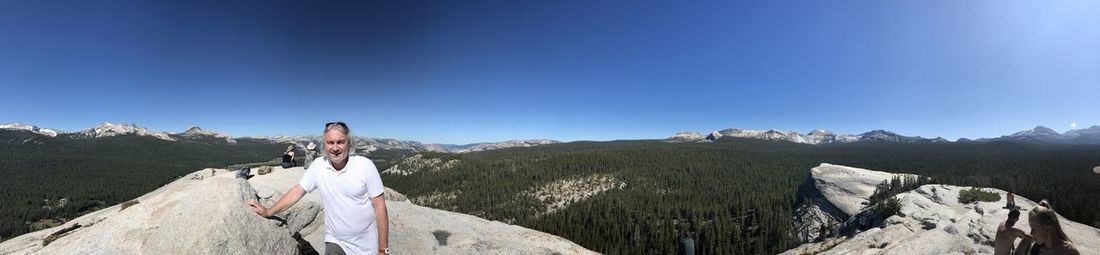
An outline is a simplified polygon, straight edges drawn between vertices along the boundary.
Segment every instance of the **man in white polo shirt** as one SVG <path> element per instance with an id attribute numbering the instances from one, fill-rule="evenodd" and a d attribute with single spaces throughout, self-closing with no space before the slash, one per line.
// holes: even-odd
<path id="1" fill-rule="evenodd" d="M 269 217 L 282 211 L 296 203 L 306 192 L 319 191 L 325 209 L 325 254 L 388 254 L 388 217 L 383 194 L 384 188 L 377 169 L 371 160 L 361 156 L 349 156 L 354 148 L 350 129 L 342 122 L 327 123 L 323 134 L 325 157 L 310 164 L 298 185 L 292 188 L 269 209 L 254 201 L 248 203 L 249 207 L 259 215 Z"/>

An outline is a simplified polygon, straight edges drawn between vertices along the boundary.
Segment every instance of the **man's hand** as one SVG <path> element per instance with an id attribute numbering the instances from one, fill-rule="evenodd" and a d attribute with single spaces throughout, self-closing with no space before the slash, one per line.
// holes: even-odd
<path id="1" fill-rule="evenodd" d="M 1032 236 L 1021 230 L 1017 228 L 1013 227 L 1010 229 L 1011 233 L 1020 238 L 1024 241 L 1033 241 L 1034 239 Z"/>
<path id="2" fill-rule="evenodd" d="M 268 213 L 268 209 L 259 204 L 256 200 L 251 200 L 247 202 L 247 204 L 250 209 L 259 215 L 266 218 L 271 216 Z"/>
<path id="3" fill-rule="evenodd" d="M 267 218 L 279 213 L 293 205 L 305 195 L 306 191 L 299 185 L 295 185 L 281 198 L 273 204 L 271 208 L 265 208 L 255 200 L 251 200 L 245 203 L 250 207 L 249 208 L 261 216 Z"/>

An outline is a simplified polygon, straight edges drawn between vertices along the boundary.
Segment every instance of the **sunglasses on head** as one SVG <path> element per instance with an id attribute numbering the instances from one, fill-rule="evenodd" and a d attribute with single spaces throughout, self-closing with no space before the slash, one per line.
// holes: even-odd
<path id="1" fill-rule="evenodd" d="M 325 128 L 328 128 L 334 125 L 337 125 L 345 129 L 347 129 L 347 127 L 345 123 L 341 122 L 330 122 L 325 125 Z"/>

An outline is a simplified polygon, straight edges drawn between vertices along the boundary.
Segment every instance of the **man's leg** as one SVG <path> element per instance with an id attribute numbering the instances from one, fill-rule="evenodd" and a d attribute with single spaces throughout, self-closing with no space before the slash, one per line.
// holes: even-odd
<path id="1" fill-rule="evenodd" d="M 338 244 L 327 242 L 325 244 L 325 255 L 346 255 L 346 254 Z"/>

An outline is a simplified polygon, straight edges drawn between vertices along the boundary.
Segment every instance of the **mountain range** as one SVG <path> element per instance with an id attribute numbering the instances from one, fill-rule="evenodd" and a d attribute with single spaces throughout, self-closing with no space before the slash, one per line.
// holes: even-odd
<path id="1" fill-rule="evenodd" d="M 1061 134 L 1046 127 L 1038 126 L 1032 129 L 1018 132 L 1008 135 L 995 138 L 989 138 L 977 139 L 978 142 L 1011 141 L 1024 142 L 1040 142 L 1070 144 L 1100 144 L 1100 126 L 1095 125 L 1085 129 L 1074 129 Z"/>
<path id="2" fill-rule="evenodd" d="M 941 137 L 931 138 L 925 138 L 918 136 L 906 136 L 885 130 L 873 130 L 858 135 L 844 134 L 838 134 L 827 130 L 819 129 L 803 134 L 793 131 L 783 131 L 774 129 L 765 131 L 730 128 L 712 132 L 708 136 L 698 132 L 680 132 L 666 139 L 671 142 L 710 142 L 725 137 L 744 138 L 790 142 L 806 144 L 825 144 L 863 142 L 925 143 L 943 143 L 952 142 Z M 1085 129 L 1074 129 L 1063 134 L 1042 126 L 1038 126 L 1034 128 L 995 138 L 984 138 L 975 140 L 960 138 L 955 142 L 995 142 L 1002 141 L 1044 143 L 1077 144 L 1100 144 L 1100 126 L 1095 126 Z"/>
<path id="3" fill-rule="evenodd" d="M 217 143 L 293 143 L 303 148 L 309 143 L 320 143 L 322 139 L 319 135 L 275 136 L 258 136 L 234 138 L 228 135 L 194 126 L 181 133 L 158 132 L 133 124 L 117 124 L 105 122 L 93 128 L 74 132 L 65 132 L 20 123 L 0 124 L 0 129 L 15 130 L 23 130 L 46 136 L 55 137 L 61 136 L 76 139 L 86 139 L 124 135 L 148 136 L 170 141 L 187 141 Z M 726 137 L 782 141 L 806 144 L 828 144 L 862 142 L 927 143 L 942 143 L 951 142 L 941 137 L 927 138 L 916 136 L 907 136 L 881 129 L 869 131 L 858 135 L 840 134 L 822 129 L 817 129 L 805 134 L 774 129 L 764 131 L 733 128 L 727 128 L 704 135 L 699 132 L 680 132 L 666 139 L 671 142 L 710 142 Z M 357 148 L 364 151 L 387 150 L 406 150 L 418 152 L 430 152 L 463 153 L 517 147 L 526 147 L 558 143 L 556 140 L 542 139 L 514 140 L 465 144 L 460 145 L 452 144 L 425 143 L 387 138 L 361 137 L 357 136 L 353 139 Z M 961 138 L 954 142 L 998 142 L 1002 141 L 1036 143 L 1081 144 L 1100 144 L 1100 126 L 1095 125 L 1085 129 L 1075 129 L 1060 133 L 1042 126 L 994 138 L 983 138 L 974 140 Z"/>
<path id="4" fill-rule="evenodd" d="M 310 143 L 320 144 L 322 140 L 319 135 L 275 136 L 259 136 L 234 138 L 229 135 L 192 126 L 183 132 L 175 133 L 153 131 L 135 124 L 116 123 L 104 122 L 97 126 L 89 129 L 73 132 L 60 132 L 54 129 L 41 128 L 36 126 L 18 123 L 0 125 L 0 129 L 29 131 L 36 134 L 53 137 L 65 137 L 75 139 L 88 139 L 126 135 L 147 136 L 169 141 L 185 141 L 215 143 L 292 143 L 303 148 Z M 497 142 L 487 142 L 457 145 L 453 144 L 425 144 L 418 142 L 384 138 L 362 137 L 357 136 L 352 139 L 358 150 L 373 151 L 381 149 L 390 150 L 406 150 L 420 152 L 433 152 L 460 153 L 516 147 L 526 147 L 556 143 L 560 141 L 545 139 L 513 140 Z"/>
<path id="5" fill-rule="evenodd" d="M 0 129 L 13 130 L 23 130 L 38 134 L 53 137 L 55 137 L 60 133 L 55 130 L 51 129 L 40 128 L 36 126 L 23 124 L 19 123 L 12 123 L 10 124 L 0 124 Z"/>

